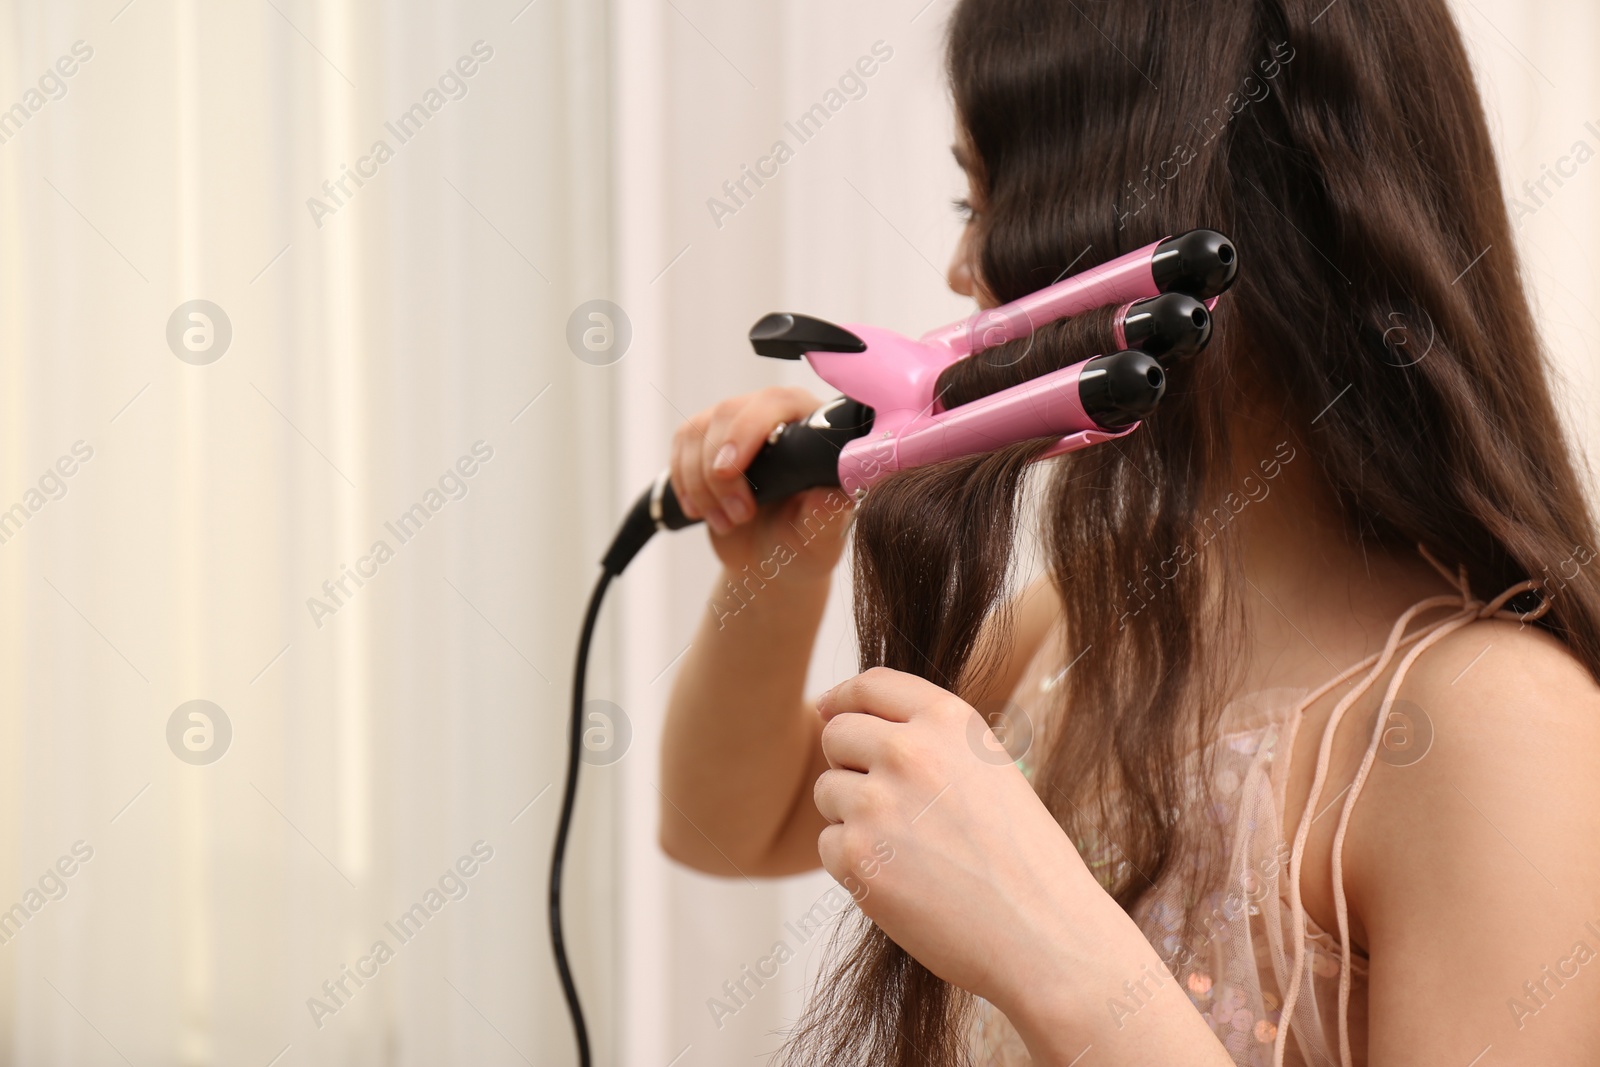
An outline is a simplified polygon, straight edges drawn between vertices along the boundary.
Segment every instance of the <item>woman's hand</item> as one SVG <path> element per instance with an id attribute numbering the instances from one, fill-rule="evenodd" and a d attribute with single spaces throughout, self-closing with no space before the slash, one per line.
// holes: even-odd
<path id="1" fill-rule="evenodd" d="M 819 836 L 819 851 L 825 868 L 855 895 L 863 911 L 895 941 L 940 977 L 1003 1006 L 1022 989 L 1057 982 L 1059 972 L 1089 940 L 1071 929 L 1084 923 L 1082 902 L 1109 901 L 1066 836 L 978 713 L 960 698 L 922 678 L 884 668 L 872 668 L 823 695 L 817 706 L 826 723 L 821 742 L 831 768 L 816 781 L 816 806 L 830 823 Z"/>
<path id="2" fill-rule="evenodd" d="M 973 707 L 921 677 L 875 667 L 825 693 L 817 705 L 826 723 L 821 742 L 831 768 L 816 781 L 815 804 L 829 823 L 817 842 L 823 864 L 888 936 L 936 975 L 995 1004 L 1016 1025 L 1035 1063 L 1066 1066 L 1094 1047 L 1096 1064 L 1121 1067 L 1159 1062 L 1208 1067 L 1231 1067 L 1231 1059 L 1132 920 L 1098 884 L 1070 841 Z"/>
<path id="3" fill-rule="evenodd" d="M 777 425 L 806 418 L 822 403 L 805 389 L 773 387 L 719 402 L 680 426 L 673 439 L 670 480 L 684 513 L 691 518 L 705 519 L 715 553 L 730 572 L 771 562 L 780 545 L 787 545 L 802 573 L 812 575 L 830 573 L 842 553 L 850 508 L 849 498 L 839 489 L 810 490 L 759 510 L 744 472 Z"/>

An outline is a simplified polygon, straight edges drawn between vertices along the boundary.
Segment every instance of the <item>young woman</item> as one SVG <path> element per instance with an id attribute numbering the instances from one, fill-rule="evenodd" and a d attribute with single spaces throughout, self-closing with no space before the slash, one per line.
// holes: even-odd
<path id="1" fill-rule="evenodd" d="M 788 562 L 736 615 L 710 614 L 677 676 L 665 741 L 661 840 L 670 855 L 703 871 L 776 876 L 822 866 L 852 890 L 868 922 L 822 982 L 784 1055 L 788 1063 L 847 1064 L 1571 1064 L 1600 1062 L 1600 603 L 1593 521 L 1553 404 L 1480 102 L 1446 0 L 1126 0 L 1113 4 L 962 0 L 949 27 L 949 64 L 971 215 L 949 276 L 953 289 L 991 306 L 1164 236 L 1203 225 L 1231 235 L 1241 252 L 1240 280 L 1219 306 L 1211 348 L 1172 371 L 1162 408 L 1129 437 L 1031 469 L 1049 488 L 1037 522 L 1048 575 L 1018 595 L 1007 593 L 1016 492 L 1038 443 L 885 479 L 853 513 L 857 615 L 864 671 L 810 703 L 802 683 L 847 520 L 818 493 L 757 513 L 740 473 L 774 425 L 813 411 L 816 397 L 776 388 L 725 402 L 694 418 L 676 437 L 672 480 L 688 511 L 705 517 L 730 582 L 781 551 Z M 1041 371 L 1087 358 L 1070 322 L 970 360 L 946 405 L 1004 387 L 1019 367 Z M 986 721 L 1003 727 L 1015 760 L 997 757 Z"/>

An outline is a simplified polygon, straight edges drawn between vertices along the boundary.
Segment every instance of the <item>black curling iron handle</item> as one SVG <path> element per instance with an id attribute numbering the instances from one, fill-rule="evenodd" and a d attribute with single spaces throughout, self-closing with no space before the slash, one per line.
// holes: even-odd
<path id="1" fill-rule="evenodd" d="M 810 488 L 837 487 L 840 483 L 837 468 L 840 449 L 828 440 L 826 433 L 811 427 L 804 422 L 785 423 L 758 453 L 744 473 L 757 505 L 783 499 Z M 678 530 L 703 520 L 685 517 L 671 482 L 663 482 L 660 494 L 660 528 Z"/>
<path id="2" fill-rule="evenodd" d="M 866 433 L 872 423 L 871 409 L 853 400 L 839 398 L 805 420 L 781 425 L 770 437 L 744 472 L 757 505 L 780 500 L 810 488 L 839 487 L 838 458 L 846 443 Z M 657 530 L 678 530 L 702 521 L 685 516 L 665 471 L 636 501 L 601 563 L 609 573 L 619 574 Z"/>

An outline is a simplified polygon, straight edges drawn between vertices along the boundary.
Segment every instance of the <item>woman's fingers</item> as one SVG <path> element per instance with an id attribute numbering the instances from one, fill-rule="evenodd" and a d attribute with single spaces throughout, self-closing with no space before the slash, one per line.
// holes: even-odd
<path id="1" fill-rule="evenodd" d="M 818 698 L 817 709 L 826 721 L 846 713 L 862 713 L 895 722 L 910 722 L 917 715 L 946 710 L 970 709 L 955 695 L 923 678 L 883 667 L 874 667 L 840 684 Z"/>
<path id="2" fill-rule="evenodd" d="M 719 455 L 722 465 L 718 467 L 717 474 L 722 477 L 745 470 L 776 426 L 808 417 L 819 405 L 818 399 L 804 389 L 774 387 L 752 394 L 745 403 L 729 411 L 720 444 L 733 446 Z"/>
<path id="3" fill-rule="evenodd" d="M 815 397 L 799 388 L 771 388 L 721 402 L 697 414 L 677 429 L 673 443 L 670 479 L 686 516 L 705 519 L 715 532 L 722 533 L 755 517 L 756 507 L 753 491 L 744 473 L 776 425 L 806 417 L 819 405 Z"/>
<path id="4" fill-rule="evenodd" d="M 712 447 L 707 454 L 708 463 L 705 473 L 707 484 L 719 499 L 719 506 L 736 523 L 747 521 L 754 516 L 756 505 L 750 484 L 744 473 L 777 425 L 806 417 L 817 407 L 816 398 L 802 389 L 770 388 L 754 394 L 742 401 L 723 406 L 708 437 Z"/>
<path id="5" fill-rule="evenodd" d="M 740 442 L 729 438 L 741 411 L 759 406 L 759 393 L 754 397 L 722 402 L 712 409 L 711 423 L 707 431 L 702 454 L 702 474 L 707 490 L 716 499 L 716 506 L 734 526 L 743 523 L 754 517 L 755 509 L 753 494 L 744 473 L 748 458 L 741 462 Z M 752 448 L 749 453 L 753 459 L 754 452 Z"/>
<path id="6" fill-rule="evenodd" d="M 672 474 L 673 486 L 686 515 L 705 519 L 717 532 L 723 532 L 727 527 L 726 519 L 717 504 L 717 499 L 706 484 L 704 479 L 706 436 L 706 427 L 709 423 L 708 413 L 702 413 L 679 428 L 675 437 L 675 468 Z"/>
<path id="7" fill-rule="evenodd" d="M 699 478 L 698 450 L 692 448 L 686 436 L 689 424 L 684 424 L 673 434 L 669 467 L 669 478 L 680 508 L 686 516 L 692 519 L 700 519 L 704 517 L 690 491 L 690 475 Z"/>
<path id="8" fill-rule="evenodd" d="M 893 731 L 896 725 L 876 716 L 851 713 L 837 715 L 828 721 L 821 734 L 822 749 L 831 767 L 867 773 L 886 756 L 894 744 Z"/>
<path id="9" fill-rule="evenodd" d="M 814 800 L 818 810 L 830 823 L 838 824 L 862 814 L 870 804 L 866 797 L 868 776 L 854 770 L 830 769 L 819 776 L 814 788 Z"/>

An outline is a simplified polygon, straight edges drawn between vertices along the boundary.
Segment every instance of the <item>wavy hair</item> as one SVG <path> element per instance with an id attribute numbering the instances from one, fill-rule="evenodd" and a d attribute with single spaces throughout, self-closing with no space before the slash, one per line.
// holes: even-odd
<path id="1" fill-rule="evenodd" d="M 1034 772 L 1035 789 L 1074 842 L 1114 841 L 1121 860 L 1106 871 L 1107 890 L 1129 910 L 1163 873 L 1185 873 L 1186 809 L 1204 782 L 1188 755 L 1214 736 L 1243 629 L 1237 550 L 1226 521 L 1242 471 L 1231 427 L 1243 416 L 1279 418 L 1338 504 L 1348 538 L 1393 549 L 1424 543 L 1491 592 L 1549 572 L 1593 540 L 1593 522 L 1571 450 L 1563 437 L 1517 259 L 1484 113 L 1461 37 L 1444 0 L 1137 0 L 1069 5 L 1050 0 L 961 0 L 948 30 L 948 77 L 980 190 L 977 275 L 999 302 L 1168 235 L 1203 225 L 1230 234 L 1241 253 L 1240 281 L 1218 307 L 1211 348 L 1171 373 L 1163 407 L 1130 437 L 1054 462 L 1041 521 L 1048 564 L 1073 648 L 1094 647 L 1054 691 L 1063 715 Z M 978 632 L 990 615 L 1001 630 L 1018 485 L 1035 444 L 889 478 L 873 490 L 856 519 L 856 612 L 862 663 L 915 671 L 961 693 L 976 693 Z M 934 976 L 865 921 L 816 990 L 781 1059 L 788 1064 L 952 1067 L 966 1061 L 967 996 Z M 974 359 L 946 376 L 948 405 L 1085 358 L 1090 329 L 1064 325 Z M 1551 608 L 1538 622 L 1600 677 L 1600 585 L 1587 569 L 1545 590 Z"/>

